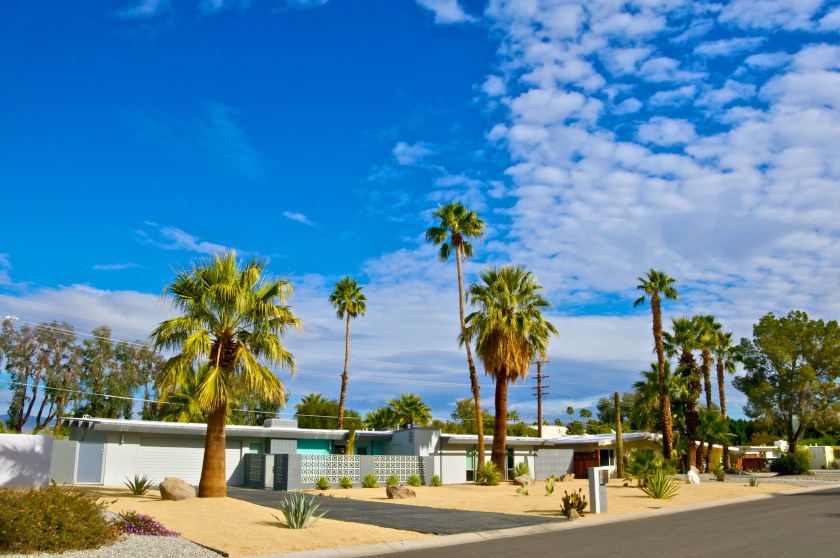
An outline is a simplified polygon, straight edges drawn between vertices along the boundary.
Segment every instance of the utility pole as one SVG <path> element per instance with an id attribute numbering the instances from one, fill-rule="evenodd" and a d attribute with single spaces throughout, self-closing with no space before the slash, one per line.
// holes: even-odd
<path id="1" fill-rule="evenodd" d="M 542 438 L 542 427 L 543 423 L 542 414 L 542 399 L 544 395 L 548 395 L 546 389 L 551 386 L 542 386 L 542 380 L 549 377 L 547 375 L 543 377 L 541 370 L 542 364 L 550 362 L 547 358 L 544 360 L 538 359 L 535 363 L 537 366 L 537 384 L 535 388 L 535 395 L 537 398 L 537 432 L 538 438 Z"/>

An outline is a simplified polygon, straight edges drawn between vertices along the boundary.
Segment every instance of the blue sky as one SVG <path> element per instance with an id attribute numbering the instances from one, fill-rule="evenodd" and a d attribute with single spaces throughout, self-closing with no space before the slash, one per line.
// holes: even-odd
<path id="1" fill-rule="evenodd" d="M 550 348 L 548 416 L 564 414 L 566 406 L 589 406 L 615 389 L 628 389 L 651 358 L 649 311 L 632 308 L 636 277 L 652 266 L 679 278 L 682 302 L 666 307 L 667 315 L 713 313 L 739 337 L 764 313 L 802 309 L 819 318 L 837 318 L 840 257 L 837 225 L 840 127 L 840 9 L 836 2 L 747 0 L 719 3 L 692 2 L 376 0 L 127 0 L 122 2 L 6 3 L 0 10 L 0 161 L 4 231 L 0 239 L 0 311 L 33 323 L 55 319 L 72 322 L 83 335 L 99 324 L 111 324 L 118 339 L 139 339 L 168 314 L 157 300 L 174 267 L 227 247 L 270 259 L 269 271 L 289 278 L 297 289 L 292 305 L 307 327 L 286 338 L 300 365 L 296 378 L 280 373 L 295 400 L 313 389 L 336 398 L 343 355 L 343 328 L 326 301 L 334 282 L 347 273 L 363 282 L 369 301 L 368 315 L 353 322 L 349 404 L 360 411 L 376 407 L 403 391 L 420 393 L 441 419 L 469 392 L 464 359 L 458 348 L 454 263 L 442 264 L 422 238 L 436 204 L 460 199 L 488 221 L 487 235 L 466 269 L 469 282 L 485 264 L 521 263 L 536 273 L 554 307 L 549 316 L 561 332 Z M 510 390 L 511 404 L 525 418 L 537 413 L 528 385 Z M 730 409 L 737 415 L 744 399 L 730 388 Z M 492 401 L 492 383 L 483 380 L 485 401 Z"/>

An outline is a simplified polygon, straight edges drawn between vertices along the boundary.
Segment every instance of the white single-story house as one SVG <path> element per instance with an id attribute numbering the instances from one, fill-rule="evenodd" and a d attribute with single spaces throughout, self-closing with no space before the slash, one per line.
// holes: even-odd
<path id="1" fill-rule="evenodd" d="M 345 455 L 348 430 L 299 429 L 295 420 L 269 419 L 261 426 L 226 426 L 226 466 L 229 486 L 263 486 L 287 490 L 312 486 L 321 475 L 336 483 L 346 475 L 356 484 L 371 471 L 381 480 L 394 473 L 404 480 L 417 473 L 426 484 L 436 475 L 446 484 L 473 482 L 477 465 L 477 439 L 475 435 L 448 434 L 432 428 L 415 428 L 391 431 L 356 430 L 354 455 Z M 69 417 L 61 420 L 70 429 L 70 446 L 59 445 L 54 451 L 67 452 L 63 459 L 75 465 L 57 482 L 119 486 L 137 474 L 158 481 L 168 476 L 176 476 L 192 484 L 199 482 L 203 459 L 205 424 Z M 575 464 L 584 460 L 580 456 L 589 456 L 589 466 L 614 465 L 615 435 L 569 436 L 557 438 L 507 437 L 507 475 L 518 464 L 525 463 L 537 479 L 576 471 Z M 626 449 L 656 444 L 657 434 L 630 433 L 624 435 Z M 485 436 L 485 445 L 488 458 L 492 447 L 492 436 Z M 576 477 L 586 476 L 578 470 Z"/>

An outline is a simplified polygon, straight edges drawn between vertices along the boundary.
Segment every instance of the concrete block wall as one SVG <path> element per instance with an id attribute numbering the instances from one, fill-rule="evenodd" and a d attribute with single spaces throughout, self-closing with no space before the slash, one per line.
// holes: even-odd
<path id="1" fill-rule="evenodd" d="M 553 449 L 541 448 L 537 450 L 534 462 L 533 475 L 535 479 L 544 480 L 552 475 L 559 476 L 573 472 L 573 462 L 574 450 L 568 449 Z"/>

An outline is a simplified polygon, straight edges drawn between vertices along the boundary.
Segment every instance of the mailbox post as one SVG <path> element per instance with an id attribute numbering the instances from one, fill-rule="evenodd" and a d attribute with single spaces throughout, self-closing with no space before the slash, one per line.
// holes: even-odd
<path id="1" fill-rule="evenodd" d="M 590 512 L 594 514 L 603 513 L 607 513 L 607 502 L 606 489 L 609 479 L 610 467 L 588 467 L 589 487 L 589 494 L 590 498 L 589 502 Z"/>

